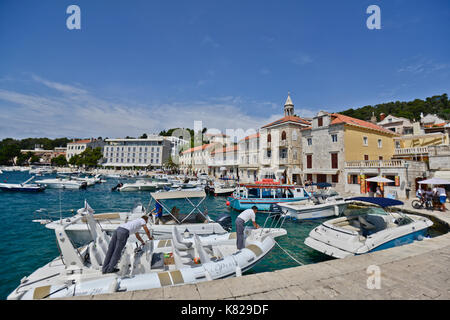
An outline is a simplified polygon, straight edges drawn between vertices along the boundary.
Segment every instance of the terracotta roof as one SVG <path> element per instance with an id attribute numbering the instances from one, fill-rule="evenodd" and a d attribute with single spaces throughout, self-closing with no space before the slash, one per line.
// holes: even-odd
<path id="1" fill-rule="evenodd" d="M 241 140 L 240 141 L 250 140 L 253 139 L 258 138 L 260 137 L 260 133 L 258 131 L 258 133 L 250 135 L 245 137 Z"/>
<path id="2" fill-rule="evenodd" d="M 80 144 L 89 143 L 92 141 L 89 139 L 84 139 L 86 140 L 81 140 L 69 142 L 68 144 Z"/>
<path id="3" fill-rule="evenodd" d="M 215 145 L 214 143 L 210 144 L 206 144 L 199 146 L 194 147 L 186 150 L 182 152 L 182 154 L 191 153 L 197 151 L 204 150 L 209 147 Z"/>
<path id="4" fill-rule="evenodd" d="M 304 119 L 297 116 L 286 116 L 284 117 L 266 125 L 261 128 L 263 128 L 272 126 L 280 124 L 287 122 L 295 122 L 300 124 L 309 125 L 310 125 L 310 122 L 309 122 Z"/>
<path id="5" fill-rule="evenodd" d="M 354 126 L 366 128 L 378 131 L 392 135 L 398 135 L 390 130 L 389 130 L 370 122 L 354 118 L 337 113 L 332 113 L 331 116 L 332 119 L 331 124 L 336 124 L 343 123 Z"/>
<path id="6" fill-rule="evenodd" d="M 228 147 L 224 147 L 220 149 L 217 149 L 212 152 L 211 153 L 211 154 L 222 153 L 233 152 L 238 150 L 238 145 L 233 145 L 235 146 Z"/>

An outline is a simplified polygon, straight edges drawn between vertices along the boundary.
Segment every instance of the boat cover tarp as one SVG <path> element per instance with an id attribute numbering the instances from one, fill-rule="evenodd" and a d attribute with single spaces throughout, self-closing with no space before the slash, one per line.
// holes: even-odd
<path id="1" fill-rule="evenodd" d="M 204 190 L 200 190 L 202 191 L 179 191 L 163 192 L 159 192 L 151 193 L 151 196 L 156 200 L 176 199 L 189 198 L 193 198 L 206 197 L 206 194 Z"/>
<path id="2" fill-rule="evenodd" d="M 354 198 L 349 198 L 345 200 L 347 201 L 351 201 L 351 200 L 355 201 L 359 201 L 366 202 L 378 205 L 383 208 L 391 206 L 400 205 L 401 205 L 405 204 L 401 201 L 394 199 L 385 198 L 377 197 L 352 197 Z"/>

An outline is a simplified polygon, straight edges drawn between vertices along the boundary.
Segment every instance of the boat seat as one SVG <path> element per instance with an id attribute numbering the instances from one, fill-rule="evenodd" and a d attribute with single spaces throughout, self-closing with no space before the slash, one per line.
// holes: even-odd
<path id="1" fill-rule="evenodd" d="M 164 269 L 164 253 L 160 252 L 158 253 L 153 253 L 151 258 L 150 267 L 152 270 L 157 269 Z"/>
<path id="2" fill-rule="evenodd" d="M 210 257 L 209 256 L 206 252 L 202 245 L 200 240 L 197 234 L 194 233 L 194 241 L 195 249 L 200 260 L 201 264 L 206 263 L 211 261 Z"/>
<path id="3" fill-rule="evenodd" d="M 174 245 L 172 243 L 172 254 L 174 259 L 175 265 L 177 269 L 180 269 L 186 266 L 192 265 L 192 258 L 190 255 L 183 257 Z"/>
<path id="4" fill-rule="evenodd" d="M 183 241 L 179 232 L 178 232 L 176 227 L 174 226 L 172 229 L 172 244 L 179 250 L 186 250 L 192 247 L 192 243 Z"/>
<path id="5" fill-rule="evenodd" d="M 362 216 L 358 216 L 358 220 L 362 228 L 370 230 L 373 229 L 375 229 L 375 226 L 369 222 L 363 217 Z"/>

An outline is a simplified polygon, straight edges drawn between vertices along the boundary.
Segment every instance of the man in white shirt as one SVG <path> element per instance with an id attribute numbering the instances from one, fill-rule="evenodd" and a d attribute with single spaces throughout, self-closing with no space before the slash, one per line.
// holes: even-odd
<path id="1" fill-rule="evenodd" d="M 258 207 L 254 206 L 250 209 L 248 209 L 239 214 L 235 222 L 236 227 L 237 245 L 237 249 L 240 250 L 245 247 L 244 244 L 244 226 L 247 221 L 251 220 L 255 228 L 260 228 L 260 226 L 256 223 L 255 219 L 255 215 L 257 211 L 257 208 Z"/>
<path id="2" fill-rule="evenodd" d="M 114 232 L 109 244 L 108 250 L 104 261 L 102 267 L 102 273 L 113 273 L 119 271 L 115 266 L 120 259 L 122 251 L 128 239 L 129 235 L 134 233 L 137 239 L 144 245 L 145 243 L 138 233 L 141 227 L 143 227 L 149 239 L 152 240 L 150 233 L 146 225 L 148 220 L 148 216 L 142 216 L 142 217 L 128 222 L 120 225 Z"/>

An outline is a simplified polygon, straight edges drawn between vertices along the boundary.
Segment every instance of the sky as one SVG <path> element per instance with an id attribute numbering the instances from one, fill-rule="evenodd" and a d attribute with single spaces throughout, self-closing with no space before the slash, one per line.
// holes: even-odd
<path id="1" fill-rule="evenodd" d="M 194 128 L 194 120 L 206 128 L 254 130 L 283 116 L 283 106 L 289 91 L 298 116 L 311 117 L 321 110 L 333 112 L 391 101 L 407 101 L 450 92 L 450 2 L 446 0 L 425 1 L 421 0 L 274 1 L 236 0 L 225 1 L 75 0 L 0 0 L 0 138 L 57 137 L 84 138 L 101 136 L 112 138 L 157 133 L 163 129 L 178 127 Z M 66 20 L 72 15 L 65 12 L 71 4 L 80 7 L 81 29 L 68 30 Z M 366 22 L 371 15 L 365 12 L 371 4 L 380 7 L 381 29 L 368 29 Z"/>

